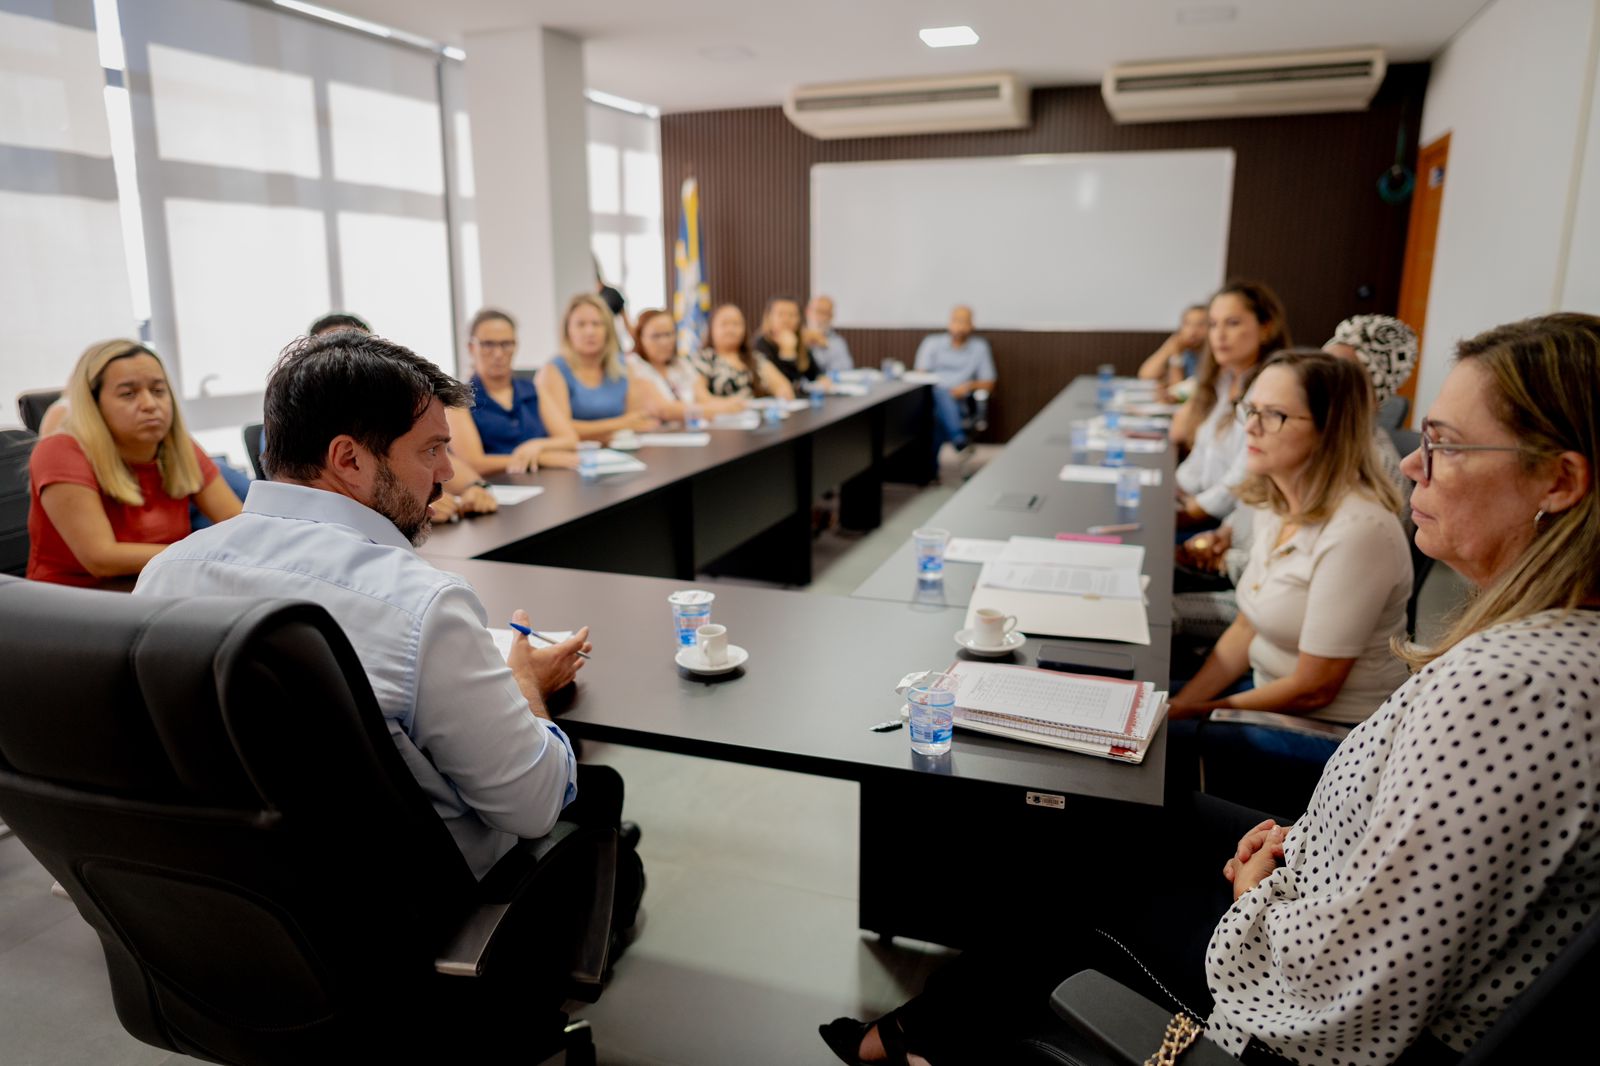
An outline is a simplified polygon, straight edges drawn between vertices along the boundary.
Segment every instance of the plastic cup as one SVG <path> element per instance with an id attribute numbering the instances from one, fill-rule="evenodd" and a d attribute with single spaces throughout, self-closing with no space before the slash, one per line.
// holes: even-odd
<path id="1" fill-rule="evenodd" d="M 809 398 L 812 410 L 820 410 L 824 407 L 825 399 L 825 392 L 819 385 L 810 391 Z"/>
<path id="2" fill-rule="evenodd" d="M 953 713 L 955 705 L 957 681 L 952 675 L 930 671 L 904 692 L 908 708 L 910 744 L 914 752 L 925 755 L 940 755 L 950 751 L 953 735 Z"/>
<path id="3" fill-rule="evenodd" d="M 715 593 L 703 590 L 679 590 L 669 595 L 668 599 L 673 613 L 675 640 L 675 646 L 679 648 L 696 646 L 696 634 L 700 627 L 711 623 L 711 614 Z"/>
<path id="4" fill-rule="evenodd" d="M 596 478 L 598 474 L 598 468 L 600 444 L 595 441 L 582 441 L 577 445 L 579 471 L 580 477 L 587 480 Z"/>
<path id="5" fill-rule="evenodd" d="M 918 580 L 925 582 L 942 581 L 945 551 L 950 538 L 949 531 L 932 527 L 919 528 L 913 532 Z"/>

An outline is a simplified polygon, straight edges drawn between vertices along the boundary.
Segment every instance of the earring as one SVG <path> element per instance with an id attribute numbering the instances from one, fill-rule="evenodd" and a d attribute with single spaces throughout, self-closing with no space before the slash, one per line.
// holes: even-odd
<path id="1" fill-rule="evenodd" d="M 1546 515 L 1546 511 L 1541 508 L 1536 514 L 1534 520 L 1534 524 L 1536 532 L 1540 529 L 1542 521 Z"/>

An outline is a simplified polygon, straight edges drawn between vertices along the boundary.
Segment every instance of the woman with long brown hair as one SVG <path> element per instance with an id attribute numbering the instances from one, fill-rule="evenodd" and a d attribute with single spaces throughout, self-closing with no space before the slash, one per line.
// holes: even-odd
<path id="1" fill-rule="evenodd" d="M 1172 432 L 1176 441 L 1190 443 L 1190 452 L 1176 470 L 1179 527 L 1213 524 L 1228 514 L 1237 503 L 1225 479 L 1244 446 L 1243 428 L 1234 420 L 1232 408 L 1245 391 L 1252 371 L 1268 356 L 1291 343 L 1284 309 L 1277 295 L 1263 283 L 1234 280 L 1217 292 L 1208 305 L 1208 340 L 1194 393 L 1174 419 Z"/>
<path id="2" fill-rule="evenodd" d="M 706 347 L 689 359 L 706 382 L 712 396 L 748 398 L 776 397 L 785 400 L 794 399 L 793 388 L 778 369 L 751 347 L 745 317 L 735 304 L 725 303 L 715 309 L 710 317 Z"/>
<path id="3" fill-rule="evenodd" d="M 744 401 L 736 397 L 714 397 L 702 375 L 677 350 L 677 330 L 672 315 L 665 310 L 649 309 L 640 313 L 634 325 L 634 351 L 627 356 L 628 369 L 634 377 L 653 386 L 656 392 L 653 409 L 658 416 L 667 421 L 683 421 L 689 408 L 695 408 L 704 416 L 735 412 L 745 407 Z"/>

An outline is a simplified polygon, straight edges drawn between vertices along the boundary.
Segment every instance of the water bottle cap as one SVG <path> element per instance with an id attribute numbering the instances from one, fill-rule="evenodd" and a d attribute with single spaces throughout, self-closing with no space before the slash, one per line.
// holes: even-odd
<path id="1" fill-rule="evenodd" d="M 696 606 L 712 603 L 715 597 L 714 593 L 702 590 L 679 590 L 669 595 L 669 603 L 675 606 Z"/>

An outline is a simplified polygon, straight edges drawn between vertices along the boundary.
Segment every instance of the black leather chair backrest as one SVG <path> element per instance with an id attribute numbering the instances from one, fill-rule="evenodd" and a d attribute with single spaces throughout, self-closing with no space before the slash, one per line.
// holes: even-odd
<path id="1" fill-rule="evenodd" d="M 32 433 L 37 433 L 47 410 L 54 402 L 62 396 L 62 389 L 47 389 L 45 390 L 33 390 L 21 393 L 17 396 L 17 409 L 24 426 Z"/>
<path id="2" fill-rule="evenodd" d="M 371 1037 L 376 1017 L 398 1018 L 430 980 L 440 940 L 473 902 L 477 885 L 448 832 L 400 759 L 351 645 L 322 607 L 302 602 L 214 598 L 165 600 L 0 578 L 0 643 L 7 657 L 5 713 L 0 714 L 0 816 L 63 886 L 102 940 L 119 1017 L 131 1033 L 150 1044 L 227 1062 L 307 1061 Z"/>
<path id="3" fill-rule="evenodd" d="M 261 453 L 264 427 L 262 423 L 252 423 L 244 426 L 242 432 L 244 445 L 256 479 L 265 479 L 266 475 L 262 466 Z"/>
<path id="4" fill-rule="evenodd" d="M 32 432 L 17 430 L 0 431 L 0 573 L 21 576 L 25 573 L 29 551 L 29 539 L 27 526 L 30 503 L 29 459 L 37 439 Z"/>

